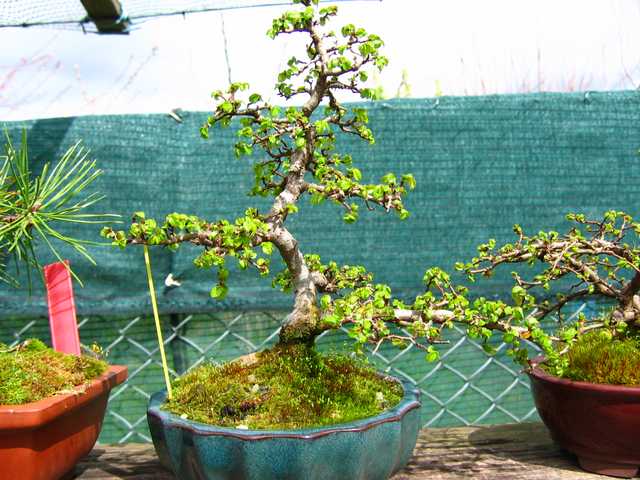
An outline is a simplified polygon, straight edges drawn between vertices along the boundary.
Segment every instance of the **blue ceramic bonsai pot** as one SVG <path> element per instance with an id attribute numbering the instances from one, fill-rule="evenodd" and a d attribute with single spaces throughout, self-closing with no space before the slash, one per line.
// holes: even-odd
<path id="1" fill-rule="evenodd" d="M 338 425 L 296 430 L 245 430 L 212 426 L 184 419 L 159 408 L 166 400 L 166 390 L 152 395 L 147 414 L 149 426 L 156 451 L 162 463 L 181 480 L 386 480 L 403 468 L 413 452 L 420 426 L 421 393 L 409 381 L 399 380 L 404 388 L 403 398 L 397 406 L 368 419 Z"/>

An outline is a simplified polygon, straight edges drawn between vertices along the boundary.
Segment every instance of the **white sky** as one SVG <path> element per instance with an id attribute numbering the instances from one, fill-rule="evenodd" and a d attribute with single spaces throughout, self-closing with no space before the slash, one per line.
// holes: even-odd
<path id="1" fill-rule="evenodd" d="M 384 38 L 390 65 L 378 78 L 388 94 L 394 95 L 406 69 L 413 97 L 516 92 L 546 90 L 599 90 L 635 88 L 640 84 L 640 7 L 637 0 L 386 0 L 339 2 L 339 16 L 330 25 L 336 30 L 350 22 Z M 224 21 L 232 81 L 251 83 L 251 89 L 268 98 L 278 72 L 301 44 L 300 37 L 272 41 L 265 34 L 273 19 L 288 7 L 282 6 L 229 10 L 160 18 L 139 23 L 130 35 L 99 35 L 46 28 L 0 28 L 0 121 L 94 114 L 167 112 L 172 109 L 207 110 L 212 106 L 210 95 L 213 90 L 225 89 L 229 81 L 222 27 Z M 283 103 L 272 97 L 272 103 Z"/>

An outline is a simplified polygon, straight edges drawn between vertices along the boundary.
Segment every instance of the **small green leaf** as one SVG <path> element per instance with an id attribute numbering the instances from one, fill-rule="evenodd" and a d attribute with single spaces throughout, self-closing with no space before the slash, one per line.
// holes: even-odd
<path id="1" fill-rule="evenodd" d="M 487 354 L 492 355 L 496 354 L 498 351 L 498 349 L 489 345 L 488 343 L 484 342 L 482 345 L 483 350 L 487 353 Z"/>
<path id="2" fill-rule="evenodd" d="M 391 173 L 390 173 L 381 178 L 382 182 L 389 183 L 396 183 L 396 179 L 394 175 Z"/>
<path id="3" fill-rule="evenodd" d="M 526 290 L 519 286 L 517 285 L 513 287 L 511 294 L 513 299 L 518 307 L 520 307 L 523 305 L 525 296 L 526 296 Z"/>
<path id="4" fill-rule="evenodd" d="M 335 316 L 327 316 L 322 319 L 323 323 L 324 323 L 332 327 L 338 327 L 340 324 L 340 319 Z"/>
<path id="5" fill-rule="evenodd" d="M 432 362 L 438 360 L 439 360 L 440 356 L 439 352 L 432 346 L 428 346 L 428 354 L 426 358 L 427 362 Z"/>
<path id="6" fill-rule="evenodd" d="M 331 304 L 331 297 L 328 295 L 324 295 L 321 299 L 321 305 L 323 309 L 327 309 Z"/>
<path id="7" fill-rule="evenodd" d="M 220 300 L 226 297 L 229 288 L 225 285 L 219 285 L 215 287 L 211 290 L 210 296 L 219 300 Z"/>
<path id="8" fill-rule="evenodd" d="M 218 273 L 219 280 L 224 282 L 228 277 L 229 276 L 229 272 L 228 270 L 224 268 L 220 268 L 219 272 Z"/>
<path id="9" fill-rule="evenodd" d="M 220 110 L 221 109 L 226 113 L 231 113 L 233 110 L 233 106 L 230 102 L 226 101 L 219 106 Z"/>
<path id="10" fill-rule="evenodd" d="M 355 222 L 357 218 L 357 214 L 349 213 L 348 213 L 343 216 L 344 221 L 348 224 L 351 224 Z"/>
<path id="11" fill-rule="evenodd" d="M 402 175 L 402 183 L 406 184 L 409 188 L 410 189 L 414 189 L 416 185 L 416 181 L 412 174 Z"/>
<path id="12" fill-rule="evenodd" d="M 279 107 L 275 107 L 275 106 L 270 108 L 270 117 L 273 118 L 277 117 L 281 112 L 281 108 Z"/>
<path id="13" fill-rule="evenodd" d="M 264 242 L 261 244 L 261 248 L 262 252 L 268 255 L 272 254 L 274 250 L 274 247 L 272 243 L 268 242 Z"/>
<path id="14" fill-rule="evenodd" d="M 377 185 L 374 189 L 373 194 L 374 198 L 379 199 L 383 197 L 385 193 L 385 189 L 383 185 Z"/>

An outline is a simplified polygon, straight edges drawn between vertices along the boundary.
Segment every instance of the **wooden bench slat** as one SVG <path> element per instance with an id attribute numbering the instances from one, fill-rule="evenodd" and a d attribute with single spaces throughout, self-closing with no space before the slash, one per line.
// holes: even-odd
<path id="1" fill-rule="evenodd" d="M 552 442 L 546 428 L 541 422 L 527 422 L 495 425 L 422 429 L 414 453 L 406 467 L 395 476 L 393 480 L 450 480 L 454 479 L 499 480 L 507 479 L 546 480 L 562 479 L 581 480 L 610 479 L 610 477 L 585 472 L 580 469 L 577 458 Z M 175 480 L 174 476 L 162 466 L 155 453 L 153 445 L 148 443 L 126 443 L 122 444 L 99 444 L 77 468 L 76 473 L 78 480 Z"/>

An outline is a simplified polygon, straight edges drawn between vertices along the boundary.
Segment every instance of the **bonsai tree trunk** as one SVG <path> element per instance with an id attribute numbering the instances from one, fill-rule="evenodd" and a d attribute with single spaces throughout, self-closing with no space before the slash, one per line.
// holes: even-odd
<path id="1" fill-rule="evenodd" d="M 636 330 L 640 330 L 640 297 L 638 294 L 640 290 L 640 273 L 636 272 L 634 276 L 620 289 L 617 300 L 619 301 L 619 308 L 613 311 L 613 315 L 617 317 L 616 320 L 624 321 L 626 323 L 632 328 Z"/>
<path id="2" fill-rule="evenodd" d="M 322 330 L 319 325 L 320 321 L 320 312 L 317 305 L 316 292 L 316 287 L 313 276 L 299 248 L 298 242 L 290 232 L 285 228 L 284 223 L 289 206 L 294 206 L 305 189 L 304 177 L 313 154 L 310 148 L 298 148 L 291 157 L 291 166 L 284 189 L 275 199 L 266 222 L 268 226 L 267 238 L 278 250 L 288 268 L 291 273 L 295 299 L 292 312 L 281 329 L 280 338 L 281 343 L 297 342 L 302 343 L 312 343 L 314 339 Z M 313 145 L 315 129 L 309 129 L 306 134 L 306 145 Z"/>

